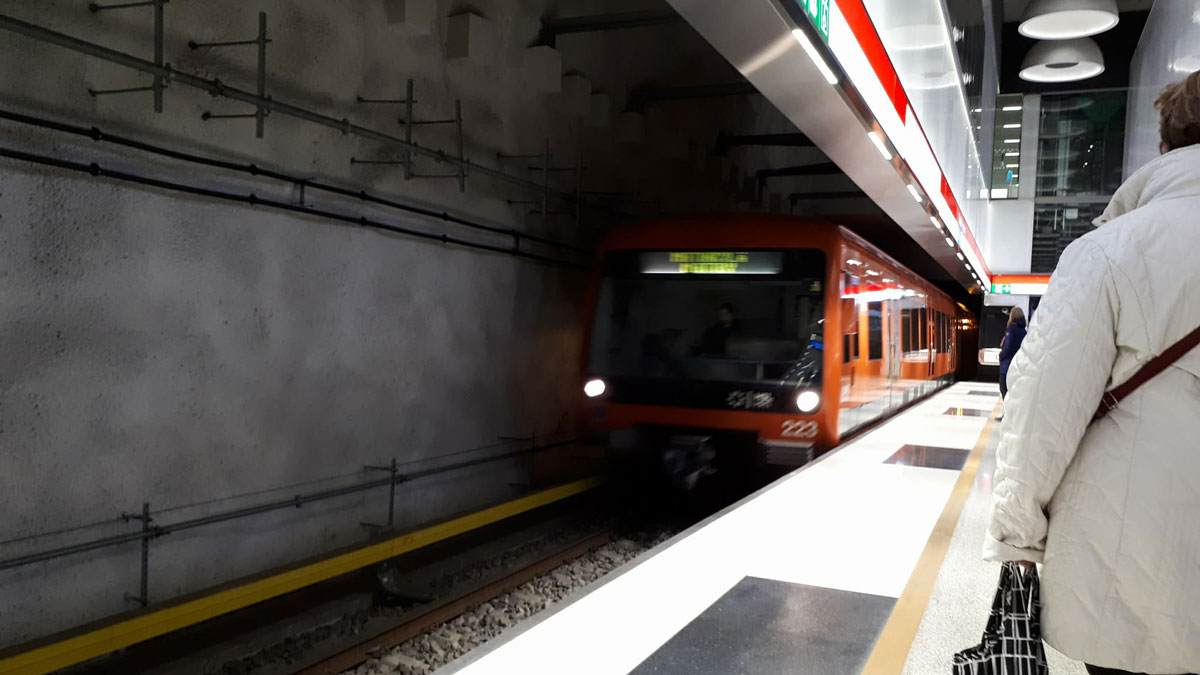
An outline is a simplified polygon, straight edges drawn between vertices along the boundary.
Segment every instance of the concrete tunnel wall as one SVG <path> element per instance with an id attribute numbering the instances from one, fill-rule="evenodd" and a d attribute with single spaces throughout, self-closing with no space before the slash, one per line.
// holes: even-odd
<path id="1" fill-rule="evenodd" d="M 289 214 L 0 160 L 0 543 L 1 558 L 139 528 L 116 517 L 149 502 L 160 524 L 360 480 L 364 463 L 411 463 L 496 443 L 497 436 L 570 431 L 578 400 L 579 308 L 587 276 L 580 272 Z M 452 38 L 449 17 L 466 9 L 455 1 L 375 0 L 352 3 L 212 0 L 169 4 L 166 11 L 166 60 L 178 69 L 253 89 L 254 48 L 189 51 L 185 42 L 252 38 L 260 11 L 268 12 L 268 91 L 279 99 L 398 134 L 397 107 L 356 105 L 355 96 L 402 97 L 405 77 L 415 77 L 418 118 L 447 117 L 462 97 L 469 157 L 540 150 L 547 135 L 563 163 L 583 151 L 591 190 L 645 190 L 661 182 L 661 199 L 690 209 L 751 207 L 737 171 L 768 152 L 750 149 L 715 167 L 701 147 L 722 130 L 749 134 L 785 130 L 788 125 L 761 100 L 729 99 L 704 103 L 703 116 L 686 117 L 683 104 L 668 104 L 639 120 L 646 134 L 622 131 L 625 92 L 640 81 L 671 82 L 678 73 L 728 82 L 729 67 L 685 26 L 560 37 L 561 67 L 527 55 L 549 1 L 474 2 L 474 36 Z M 546 221 L 506 202 L 532 196 L 482 177 L 470 176 L 465 195 L 453 180 L 402 180 L 400 167 L 350 166 L 349 158 L 396 157 L 377 144 L 274 114 L 267 119 L 265 139 L 255 140 L 252 120 L 202 122 L 201 112 L 248 113 L 248 107 L 176 85 L 166 90 L 164 114 L 153 114 L 149 93 L 91 98 L 85 90 L 144 85 L 150 77 L 8 33 L 0 33 L 2 107 L 322 179 L 581 244 L 592 245 L 605 222 L 596 218 L 578 228 L 568 216 Z M 359 522 L 385 519 L 386 488 L 168 536 L 150 545 L 150 599 L 160 601 L 365 539 Z M 123 611 L 139 583 L 139 545 L 131 544 L 0 572 L 0 648 Z M 0 145 L 214 187 L 296 201 L 294 187 L 170 161 L 2 122 Z M 398 489 L 397 525 L 412 525 L 514 496 L 526 470 L 511 462 L 437 476 Z M 0 0 L 0 12 L 122 51 L 150 57 L 152 28 L 149 8 L 90 14 L 82 2 Z M 312 192 L 307 200 L 419 229 L 476 237 L 475 232 Z M 572 8 L 578 13 L 638 9 L 653 2 L 589 2 Z M 450 129 L 420 128 L 417 142 L 453 149 Z M 98 526 L 54 536 L 15 540 L 90 523 Z M 448 168 L 418 158 L 418 171 L 441 172 Z"/>

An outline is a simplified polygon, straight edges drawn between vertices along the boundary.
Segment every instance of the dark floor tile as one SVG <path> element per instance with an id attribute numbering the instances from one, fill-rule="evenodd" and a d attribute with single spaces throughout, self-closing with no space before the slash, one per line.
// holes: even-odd
<path id="1" fill-rule="evenodd" d="M 912 445 L 904 445 L 888 459 L 883 463 L 911 466 L 943 469 L 958 470 L 962 469 L 969 454 L 968 450 L 934 446 Z"/>
<path id="2" fill-rule="evenodd" d="M 633 670 L 631 675 L 825 675 L 861 672 L 895 603 L 896 599 L 750 577 L 746 577 Z"/>
<path id="3" fill-rule="evenodd" d="M 968 392 L 967 391 L 968 395 L 974 395 L 995 397 L 999 395 L 999 391 L 988 391 L 974 390 Z"/>
<path id="4" fill-rule="evenodd" d="M 942 414 L 950 416 L 973 417 L 987 417 L 991 415 L 991 410 L 984 410 L 964 408 L 955 407 L 953 408 L 949 408 Z"/>

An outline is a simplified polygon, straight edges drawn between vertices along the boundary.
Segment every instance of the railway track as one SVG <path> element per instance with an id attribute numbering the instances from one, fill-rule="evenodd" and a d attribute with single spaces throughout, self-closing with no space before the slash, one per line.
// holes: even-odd
<path id="1" fill-rule="evenodd" d="M 394 626 L 332 655 L 293 670 L 294 675 L 337 675 L 376 660 L 384 668 L 394 672 L 401 663 L 388 665 L 385 654 L 404 643 L 454 620 L 467 612 L 516 589 L 540 576 L 544 575 L 613 541 L 616 535 L 613 530 L 605 528 L 554 550 L 529 563 L 511 570 L 497 578 L 481 582 L 433 603 L 404 617 Z"/>

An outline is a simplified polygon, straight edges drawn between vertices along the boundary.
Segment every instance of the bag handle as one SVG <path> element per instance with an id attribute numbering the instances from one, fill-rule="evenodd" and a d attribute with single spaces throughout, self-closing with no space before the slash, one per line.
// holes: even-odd
<path id="1" fill-rule="evenodd" d="M 1101 419 L 1117 407 L 1121 402 L 1138 388 L 1173 364 L 1190 351 L 1200 345 L 1200 326 L 1182 339 L 1148 362 L 1127 381 L 1105 393 L 1092 419 L 1093 422 Z"/>

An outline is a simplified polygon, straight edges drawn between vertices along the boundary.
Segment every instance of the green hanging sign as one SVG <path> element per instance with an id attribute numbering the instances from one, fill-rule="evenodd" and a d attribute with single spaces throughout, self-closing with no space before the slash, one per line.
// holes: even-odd
<path id="1" fill-rule="evenodd" d="M 828 42 L 829 32 L 830 0 L 797 0 L 804 12 L 810 19 L 825 42 Z"/>

